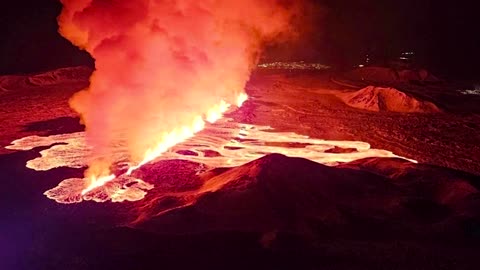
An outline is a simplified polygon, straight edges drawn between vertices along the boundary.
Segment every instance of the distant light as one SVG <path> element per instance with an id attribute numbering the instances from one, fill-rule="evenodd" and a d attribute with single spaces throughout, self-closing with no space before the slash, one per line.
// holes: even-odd
<path id="1" fill-rule="evenodd" d="M 480 90 L 476 89 L 477 90 L 459 90 L 459 92 L 465 95 L 480 95 Z"/>
<path id="2" fill-rule="evenodd" d="M 365 66 L 363 64 L 359 64 L 361 65 L 359 65 L 357 66 L 361 68 Z"/>
<path id="3" fill-rule="evenodd" d="M 324 70 L 332 68 L 329 66 L 318 63 L 307 63 L 303 61 L 298 61 L 300 62 L 279 62 L 267 63 L 259 64 L 258 66 L 259 68 L 268 69 L 279 69 L 296 70 L 294 69 L 301 70 Z"/>

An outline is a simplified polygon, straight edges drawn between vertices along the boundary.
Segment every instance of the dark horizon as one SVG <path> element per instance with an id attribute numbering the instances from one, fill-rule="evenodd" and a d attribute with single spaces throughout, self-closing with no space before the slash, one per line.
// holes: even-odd
<path id="1" fill-rule="evenodd" d="M 402 51 L 415 51 L 419 64 L 446 78 L 471 79 L 480 79 L 480 70 L 475 66 L 480 62 L 479 41 L 476 36 L 475 11 L 473 4 L 459 2 L 454 5 L 423 0 L 387 1 L 374 0 L 370 1 L 363 0 L 354 2 L 345 0 L 312 0 L 318 8 L 309 22 L 314 24 L 308 36 L 304 37 L 296 44 L 283 45 L 266 52 L 267 59 L 316 61 L 339 67 L 350 67 L 360 62 L 366 53 L 373 53 L 379 58 L 388 58 L 397 55 Z M 75 47 L 57 33 L 56 16 L 60 13 L 61 4 L 55 0 L 34 1 L 21 0 L 8 4 L 1 17 L 3 41 L 0 46 L 0 56 L 2 60 L 0 67 L 0 74 L 11 74 L 39 72 L 60 67 L 82 65 L 93 66 L 93 61 L 89 55 Z"/>

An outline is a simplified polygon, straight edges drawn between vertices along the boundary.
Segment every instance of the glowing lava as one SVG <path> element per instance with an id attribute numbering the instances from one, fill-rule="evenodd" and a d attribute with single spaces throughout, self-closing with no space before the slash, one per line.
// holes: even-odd
<path id="1" fill-rule="evenodd" d="M 98 177 L 92 176 L 89 180 L 88 178 L 86 179 L 88 182 L 87 187 L 81 191 L 81 194 L 84 195 L 93 190 L 106 184 L 106 183 L 111 181 L 117 177 L 114 174 L 110 174 L 112 175 Z"/>
<path id="2" fill-rule="evenodd" d="M 117 176 L 108 176 L 95 179 L 85 188 L 85 180 L 76 178 L 64 180 L 56 187 L 44 193 L 47 197 L 61 203 L 77 203 L 83 200 L 92 200 L 98 202 L 103 202 L 109 200 L 116 202 L 141 200 L 154 185 L 128 175 L 135 170 L 148 163 L 179 159 L 203 164 L 208 168 L 230 167 L 239 166 L 270 153 L 279 153 L 292 157 L 300 157 L 331 166 L 335 166 L 341 163 L 372 157 L 402 158 L 413 162 L 417 161 L 396 155 L 390 151 L 379 149 L 372 149 L 368 143 L 357 141 L 332 141 L 312 138 L 291 132 L 275 132 L 271 127 L 237 123 L 233 122 L 229 119 L 222 118 L 213 125 L 206 125 L 203 119 L 190 129 L 170 137 L 171 141 L 165 141 L 161 147 L 151 150 L 142 162 L 134 166 L 128 165 L 127 173 Z M 90 154 L 85 139 L 85 132 L 71 134 L 55 135 L 47 137 L 31 136 L 14 141 L 7 149 L 28 150 L 41 145 L 58 144 L 41 152 L 41 157 L 28 161 L 28 167 L 37 170 L 43 171 L 59 167 L 72 167 L 77 168 L 87 166 Z M 128 156 L 128 151 L 124 149 L 118 149 L 117 158 L 121 160 Z M 179 142 L 168 148 L 164 147 Z M 331 151 L 333 148 L 341 151 Z"/>
<path id="3" fill-rule="evenodd" d="M 157 158 L 174 146 L 185 141 L 193 136 L 198 132 L 205 128 L 205 122 L 201 116 L 197 116 L 191 124 L 190 126 L 185 126 L 174 129 L 172 132 L 166 133 L 160 136 L 158 142 L 154 147 L 147 149 L 144 156 L 143 160 L 136 165 L 130 166 L 125 175 L 131 175 L 133 171 L 134 171 Z M 102 186 L 116 178 L 115 174 L 106 175 L 104 176 L 94 174 L 86 178 L 86 187 L 81 191 L 81 195 L 84 195 Z M 210 109 L 205 116 L 205 120 L 210 123 L 214 123 L 223 117 L 223 114 L 232 106 L 223 100 L 219 104 Z M 237 105 L 240 107 L 248 98 L 247 94 L 243 93 L 237 97 Z"/>
<path id="4" fill-rule="evenodd" d="M 169 133 L 163 135 L 158 144 L 153 148 L 149 148 L 145 154 L 144 158 L 138 165 L 132 166 L 129 168 L 126 174 L 129 175 L 135 170 L 139 168 L 145 164 L 151 161 L 160 156 L 170 148 L 194 136 L 198 132 L 205 128 L 205 121 L 199 116 L 197 116 L 191 126 L 185 126 L 177 129 Z M 212 108 L 207 112 L 206 116 L 206 120 L 210 123 L 214 123 L 223 117 L 223 114 L 229 109 L 231 105 L 222 100 L 218 105 Z M 246 96 L 246 94 L 241 94 L 238 99 L 243 99 L 242 95 Z M 244 103 L 242 102 L 240 106 Z"/>
<path id="5" fill-rule="evenodd" d="M 235 104 L 239 107 L 241 107 L 242 106 L 244 102 L 248 100 L 248 95 L 245 93 L 241 93 L 237 98 L 237 104 Z"/>
<path id="6" fill-rule="evenodd" d="M 129 175 L 135 170 L 158 157 L 165 152 L 170 148 L 177 144 L 182 142 L 191 137 L 196 133 L 204 129 L 205 123 L 203 119 L 200 116 L 195 118 L 195 119 L 191 126 L 185 126 L 177 129 L 169 133 L 163 135 L 158 144 L 154 147 L 147 150 L 142 161 L 138 164 L 130 167 L 129 168 L 126 174 Z"/>

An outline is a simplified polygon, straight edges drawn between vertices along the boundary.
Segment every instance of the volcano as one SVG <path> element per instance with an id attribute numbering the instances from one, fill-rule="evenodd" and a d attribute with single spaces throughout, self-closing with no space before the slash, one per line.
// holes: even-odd
<path id="1" fill-rule="evenodd" d="M 251 266 L 268 268 L 377 269 L 437 269 L 442 268 L 471 269 L 477 265 L 480 218 L 480 160 L 477 155 L 479 134 L 475 131 L 480 122 L 477 115 L 464 115 L 464 107 L 446 106 L 448 85 L 440 87 L 398 85 L 405 93 L 375 88 L 350 90 L 329 80 L 334 75 L 327 71 L 292 73 L 287 71 L 259 70 L 254 73 L 245 91 L 250 97 L 240 109 L 227 112 L 225 119 L 207 126 L 204 130 L 133 172 L 130 178 L 119 178 L 88 194 L 89 200 L 80 197 L 67 197 L 68 205 L 48 198 L 67 194 L 69 179 L 82 181 L 89 149 L 85 143 L 84 129 L 66 103 L 71 94 L 88 83 L 85 68 L 73 68 L 66 71 L 12 77 L 0 99 L 4 112 L 0 166 L 6 194 L 2 196 L 2 229 L 10 233 L 2 235 L 3 269 L 83 269 L 100 268 L 130 269 L 135 268 L 156 269 L 160 260 L 163 267 L 245 268 Z M 361 93 L 374 95 L 394 104 L 412 104 L 410 97 L 422 103 L 425 92 L 429 94 L 431 102 L 447 108 L 440 113 L 392 113 L 392 106 L 374 112 L 349 106 L 339 96 L 353 96 Z M 116 168 L 121 175 L 126 169 L 120 160 L 125 150 L 118 148 Z M 123 195 L 109 198 L 105 190 L 121 191 Z M 73 191 L 78 196 L 81 190 Z"/>
<path id="2" fill-rule="evenodd" d="M 2 5 L 0 59 L 0 270 L 260 269 L 391 270 L 480 270 L 480 78 L 478 42 L 473 38 L 478 31 L 476 7 L 460 2 L 454 4 L 426 1 L 230 0 L 78 0 L 38 1 L 9 1 Z"/>

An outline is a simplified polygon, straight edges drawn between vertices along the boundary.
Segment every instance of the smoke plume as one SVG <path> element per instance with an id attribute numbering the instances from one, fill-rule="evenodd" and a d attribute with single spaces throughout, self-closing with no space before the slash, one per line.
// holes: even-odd
<path id="1" fill-rule="evenodd" d="M 127 145 L 132 163 L 141 161 L 146 151 L 161 140 L 163 135 L 184 126 L 191 126 L 199 115 L 204 116 L 210 109 L 223 100 L 228 103 L 235 104 L 235 99 L 242 92 L 252 70 L 256 65 L 263 45 L 290 36 L 292 15 L 298 8 L 299 1 L 277 0 L 62 0 L 63 10 L 58 19 L 61 34 L 77 46 L 88 51 L 95 60 L 96 69 L 91 78 L 89 87 L 73 96 L 70 102 L 72 108 L 80 114 L 86 127 L 88 144 L 93 148 L 94 155 L 90 170 L 97 174 L 107 173 L 114 147 L 120 140 Z"/>

